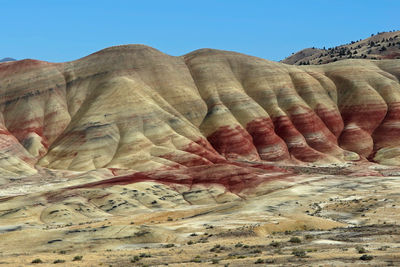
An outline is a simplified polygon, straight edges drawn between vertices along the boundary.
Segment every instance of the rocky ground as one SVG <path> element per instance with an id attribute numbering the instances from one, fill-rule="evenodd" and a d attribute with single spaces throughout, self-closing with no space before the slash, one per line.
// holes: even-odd
<path id="1" fill-rule="evenodd" d="M 199 186 L 188 188 L 179 187 L 173 188 L 161 184 L 146 182 L 102 188 L 79 189 L 79 191 L 35 193 L 35 183 L 31 181 L 32 192 L 21 196 L 3 197 L 0 204 L 0 266 L 50 265 L 71 266 L 158 266 L 162 265 L 177 266 L 248 266 L 262 264 L 281 266 L 353 266 L 362 265 L 383 266 L 396 266 L 400 264 L 400 229 L 398 225 L 400 201 L 400 180 L 396 169 L 375 165 L 357 165 L 305 166 L 301 167 L 283 166 L 294 173 L 287 178 L 264 183 L 256 188 L 237 194 L 227 192 L 221 187 L 214 186 L 207 188 Z M 73 179 L 59 183 L 73 183 Z"/>

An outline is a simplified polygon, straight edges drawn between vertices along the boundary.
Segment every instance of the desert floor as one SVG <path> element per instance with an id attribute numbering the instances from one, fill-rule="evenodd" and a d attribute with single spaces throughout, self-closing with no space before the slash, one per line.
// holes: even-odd
<path id="1" fill-rule="evenodd" d="M 286 178 L 267 182 L 254 189 L 236 194 L 231 193 L 218 186 L 183 188 L 171 188 L 165 185 L 149 182 L 115 186 L 107 188 L 81 189 L 73 192 L 38 190 L 39 181 L 30 180 L 23 195 L 4 196 L 0 201 L 0 266 L 209 266 L 357 266 L 361 265 L 382 266 L 400 266 L 400 173 L 398 169 L 375 165 L 341 166 L 311 166 L 305 167 L 283 166 L 294 174 Z M 55 184 L 53 188 L 62 188 L 69 184 L 74 184 L 74 179 L 64 179 Z M 3 193 L 7 191 L 4 184 L 0 189 Z"/>

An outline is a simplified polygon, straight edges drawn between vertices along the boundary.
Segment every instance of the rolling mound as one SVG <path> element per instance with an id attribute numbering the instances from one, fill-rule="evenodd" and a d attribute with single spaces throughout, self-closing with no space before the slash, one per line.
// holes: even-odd
<path id="1" fill-rule="evenodd" d="M 384 164 L 400 165 L 400 84 L 400 60 L 373 61 L 367 60 L 347 60 L 321 66 L 291 66 L 237 53 L 208 49 L 199 50 L 180 57 L 169 56 L 155 49 L 141 45 L 128 45 L 108 48 L 76 61 L 58 64 L 32 60 L 0 63 L 1 121 L 1 153 L 0 164 L 3 176 L 35 174 L 38 166 L 50 169 L 85 171 L 107 168 L 116 176 L 119 170 L 133 170 L 148 176 L 160 170 L 169 179 L 176 180 L 185 173 L 191 181 L 201 172 L 226 167 L 220 172 L 240 177 L 243 171 L 253 167 L 258 170 L 270 169 L 270 162 L 293 162 L 338 163 L 346 161 L 368 160 Z"/>

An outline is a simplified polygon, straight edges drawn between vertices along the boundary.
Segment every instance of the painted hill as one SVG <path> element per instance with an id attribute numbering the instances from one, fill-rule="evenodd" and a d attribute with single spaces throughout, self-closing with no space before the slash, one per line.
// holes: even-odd
<path id="1" fill-rule="evenodd" d="M 353 41 L 348 44 L 342 45 L 327 49 L 309 48 L 304 49 L 288 57 L 281 61 L 283 63 L 297 65 L 317 65 L 347 59 L 372 59 L 376 60 L 387 59 L 400 59 L 400 31 L 394 31 L 392 32 L 382 32 L 363 40 Z"/>
<path id="2" fill-rule="evenodd" d="M 400 60 L 348 60 L 320 66 L 292 66 L 232 52 L 204 49 L 179 57 L 169 56 L 155 49 L 141 45 L 128 45 L 108 48 L 76 61 L 58 64 L 32 60 L 25 60 L 0 64 L 1 120 L 1 152 L 0 165 L 4 176 L 36 173 L 35 166 L 62 170 L 85 171 L 102 168 L 115 169 L 126 169 L 143 172 L 159 170 L 177 170 L 190 173 L 188 179 L 195 179 L 204 166 L 229 166 L 240 163 L 253 164 L 278 161 L 330 163 L 367 159 L 385 164 L 400 165 L 399 91 Z M 241 171 L 240 166 L 224 170 L 234 176 Z"/>

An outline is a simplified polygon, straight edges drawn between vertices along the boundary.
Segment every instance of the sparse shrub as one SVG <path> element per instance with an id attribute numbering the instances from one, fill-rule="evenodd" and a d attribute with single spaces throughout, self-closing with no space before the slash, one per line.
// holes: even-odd
<path id="1" fill-rule="evenodd" d="M 236 248 L 244 246 L 243 245 L 243 244 L 239 242 L 240 243 L 235 244 L 235 246 Z"/>
<path id="2" fill-rule="evenodd" d="M 357 250 L 359 254 L 363 254 L 367 252 L 367 251 L 364 247 L 360 246 L 357 246 L 356 249 Z"/>
<path id="3" fill-rule="evenodd" d="M 55 264 L 61 263 L 65 263 L 65 260 L 61 259 L 58 259 L 53 262 Z"/>
<path id="4" fill-rule="evenodd" d="M 219 252 L 221 249 L 221 245 L 217 244 L 215 245 L 214 246 L 214 247 L 210 249 L 210 252 Z"/>
<path id="5" fill-rule="evenodd" d="M 360 260 L 367 261 L 374 259 L 373 258 L 373 256 L 365 254 L 361 256 L 360 259 Z"/>
<path id="6" fill-rule="evenodd" d="M 175 244 L 174 244 L 170 243 L 172 244 L 167 244 L 162 247 L 166 248 L 170 248 L 175 246 Z"/>
<path id="7" fill-rule="evenodd" d="M 309 240 L 314 238 L 313 237 L 313 236 L 309 234 L 306 234 L 305 237 L 305 239 Z"/>
<path id="8" fill-rule="evenodd" d="M 292 255 L 293 255 L 297 257 L 305 257 L 306 255 L 306 251 L 302 249 L 295 248 L 294 250 L 293 248 Z"/>
<path id="9" fill-rule="evenodd" d="M 81 261 L 83 257 L 83 256 L 78 255 L 80 256 L 75 256 L 72 261 Z"/>
<path id="10" fill-rule="evenodd" d="M 135 255 L 137 256 L 135 256 L 131 259 L 131 263 L 134 263 L 140 260 L 139 256 Z"/>
<path id="11" fill-rule="evenodd" d="M 219 263 L 219 259 L 212 259 L 212 264 L 218 264 Z"/>
<path id="12" fill-rule="evenodd" d="M 258 264 L 263 264 L 264 262 L 265 261 L 260 258 L 258 259 L 253 263 Z"/>
<path id="13" fill-rule="evenodd" d="M 191 260 L 191 262 L 200 263 L 201 261 L 200 257 L 198 254 L 196 257 Z"/>
<path id="14" fill-rule="evenodd" d="M 208 237 L 203 237 L 199 239 L 198 242 L 199 243 L 208 243 L 209 241 L 208 242 Z"/>
<path id="15" fill-rule="evenodd" d="M 291 237 L 289 241 L 289 242 L 294 243 L 301 243 L 301 239 L 297 237 Z"/>
<path id="16" fill-rule="evenodd" d="M 173 221 L 173 218 L 172 217 L 168 217 L 167 221 Z"/>
<path id="17" fill-rule="evenodd" d="M 187 242 L 187 245 L 191 245 L 195 243 L 194 242 L 190 240 L 190 241 Z"/>
<path id="18" fill-rule="evenodd" d="M 139 237 L 146 236 L 144 235 L 151 233 L 148 231 L 144 230 L 140 230 L 134 234 L 135 237 Z"/>
<path id="19" fill-rule="evenodd" d="M 152 256 L 149 254 L 144 253 L 140 253 L 139 256 L 141 258 L 148 258 Z"/>
<path id="20" fill-rule="evenodd" d="M 281 243 L 273 240 L 269 245 L 273 247 L 278 247 L 282 244 Z"/>
<path id="21" fill-rule="evenodd" d="M 30 263 L 37 264 L 42 263 L 44 262 L 40 259 L 39 258 L 32 260 L 32 262 Z"/>

